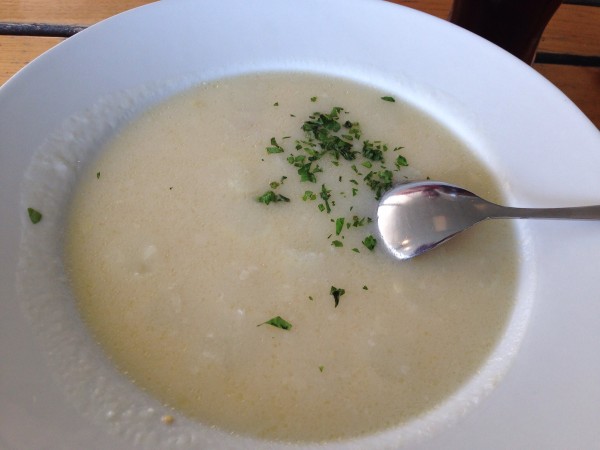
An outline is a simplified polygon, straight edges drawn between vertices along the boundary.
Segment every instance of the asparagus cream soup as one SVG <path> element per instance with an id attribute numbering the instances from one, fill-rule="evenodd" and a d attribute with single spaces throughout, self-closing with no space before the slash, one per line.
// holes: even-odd
<path id="1" fill-rule="evenodd" d="M 157 105 L 121 132 L 84 173 L 72 204 L 66 242 L 67 265 L 82 317 L 111 360 L 138 385 L 173 409 L 207 424 L 241 434 L 286 441 L 321 441 L 362 435 L 402 424 L 440 404 L 477 372 L 502 334 L 513 306 L 517 273 L 515 236 L 508 223 L 485 223 L 435 251 L 407 262 L 394 261 L 380 246 L 374 221 L 378 197 L 395 182 L 429 177 L 459 184 L 497 202 L 502 199 L 491 175 L 459 138 L 426 114 L 386 92 L 346 80 L 301 73 L 272 73 L 240 76 L 202 85 Z"/>

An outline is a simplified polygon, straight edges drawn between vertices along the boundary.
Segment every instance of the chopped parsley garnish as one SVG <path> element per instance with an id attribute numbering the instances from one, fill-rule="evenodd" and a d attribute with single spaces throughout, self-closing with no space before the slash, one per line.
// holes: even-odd
<path id="1" fill-rule="evenodd" d="M 279 104 L 280 103 L 276 102 L 272 105 L 275 106 L 279 106 Z"/>
<path id="2" fill-rule="evenodd" d="M 340 297 L 345 294 L 345 289 L 341 288 L 337 288 L 331 285 L 330 294 L 333 296 L 334 300 L 335 307 L 337 307 L 339 303 Z"/>
<path id="3" fill-rule="evenodd" d="M 320 170 L 315 170 L 319 167 L 317 166 L 311 170 L 312 161 L 308 163 L 300 166 L 300 167 L 297 172 L 300 176 L 300 181 L 304 182 L 308 181 L 311 182 L 316 183 L 316 178 L 315 173 L 319 171 Z"/>
<path id="4" fill-rule="evenodd" d="M 271 146 L 267 147 L 266 149 L 267 153 L 271 154 L 282 153 L 284 152 L 284 150 L 277 142 L 275 138 L 276 137 L 272 137 L 270 143 L 271 141 Z"/>
<path id="5" fill-rule="evenodd" d="M 292 324 L 288 322 L 280 316 L 277 316 L 269 320 L 258 325 L 256 326 L 260 326 L 266 324 L 285 330 L 289 330 L 292 328 Z"/>
<path id="6" fill-rule="evenodd" d="M 325 366 L 321 365 L 318 367 L 320 372 L 322 373 L 324 369 L 324 367 Z"/>
<path id="7" fill-rule="evenodd" d="M 375 192 L 375 196 L 376 200 L 380 199 L 384 192 L 388 191 L 392 187 L 393 183 L 393 173 L 388 170 L 381 170 L 383 171 L 376 172 L 370 171 L 364 178 L 365 183 Z"/>
<path id="8" fill-rule="evenodd" d="M 326 212 L 329 213 L 331 212 L 331 208 L 329 204 L 330 193 L 331 191 L 326 189 L 325 185 L 323 183 L 320 194 L 320 198 L 324 201 Z"/>
<path id="9" fill-rule="evenodd" d="M 307 190 L 306 190 L 302 198 L 303 201 L 309 201 L 307 200 L 313 201 L 311 200 L 316 200 L 316 195 L 313 191 Z"/>
<path id="10" fill-rule="evenodd" d="M 340 130 L 341 126 L 338 121 L 340 112 L 344 109 L 340 107 L 333 107 L 329 114 L 316 112 L 308 118 L 312 120 L 304 122 L 302 129 L 305 131 L 312 132 L 315 138 L 318 140 L 328 135 L 330 131 L 336 132 Z"/>
<path id="11" fill-rule="evenodd" d="M 98 171 L 96 175 L 97 179 L 101 179 L 100 178 L 101 173 L 99 172 Z"/>
<path id="12" fill-rule="evenodd" d="M 357 216 L 353 216 L 352 222 L 351 226 L 356 227 L 364 226 L 366 221 L 368 223 L 370 218 L 364 217 L 360 218 Z"/>
<path id="13" fill-rule="evenodd" d="M 336 160 L 341 156 L 347 160 L 355 160 L 357 152 L 352 150 L 353 147 L 351 143 L 346 141 L 342 139 L 337 136 L 333 136 L 322 141 L 321 146 L 325 151 L 331 152 L 334 156 Z"/>
<path id="14" fill-rule="evenodd" d="M 291 200 L 290 199 L 282 195 L 274 193 L 273 191 L 268 191 L 264 193 L 264 194 L 257 198 L 258 202 L 263 203 L 266 205 L 270 204 L 272 202 L 288 202 Z"/>
<path id="15" fill-rule="evenodd" d="M 400 155 L 396 158 L 395 164 L 397 168 L 408 166 L 408 164 L 407 160 L 404 156 Z"/>
<path id="16" fill-rule="evenodd" d="M 371 142 L 367 140 L 363 142 L 362 154 L 370 160 L 375 161 L 383 161 L 384 158 L 383 153 L 385 151 L 387 151 L 387 145 L 383 144 L 379 142 Z"/>
<path id="17" fill-rule="evenodd" d="M 377 242 L 375 238 L 371 235 L 368 235 L 362 242 L 364 246 L 368 248 L 369 250 L 373 250 L 375 247 Z"/>
<path id="18" fill-rule="evenodd" d="M 338 235 L 342 232 L 345 220 L 343 217 L 339 217 L 341 218 L 337 218 L 335 222 L 336 230 L 336 235 Z"/>
<path id="19" fill-rule="evenodd" d="M 34 225 L 38 223 L 42 220 L 43 214 L 33 208 L 29 208 L 27 209 L 30 220 Z"/>
<path id="20" fill-rule="evenodd" d="M 270 183 L 270 187 L 273 189 L 275 189 L 284 184 L 284 183 L 287 178 L 286 176 L 282 176 L 278 182 L 276 181 L 274 181 Z"/>
<path id="21" fill-rule="evenodd" d="M 380 140 L 363 139 L 363 132 L 358 121 L 346 120 L 347 111 L 337 105 L 328 112 L 315 112 L 299 125 L 304 137 L 295 140 L 291 148 L 285 149 L 274 136 L 266 148 L 267 154 L 278 154 L 294 167 L 298 175 L 295 182 L 321 183 L 320 190 L 310 189 L 298 191 L 304 193 L 299 195 L 304 202 L 314 201 L 318 210 L 329 214 L 340 208 L 342 204 L 336 205 L 336 200 L 343 198 L 349 199 L 358 195 L 361 186 L 369 187 L 375 199 L 379 200 L 385 192 L 392 188 L 395 174 L 408 165 L 407 158 L 398 153 L 390 155 L 389 148 L 396 152 L 404 148 L 400 146 L 393 147 Z M 332 231 L 327 239 L 332 247 L 344 247 L 344 241 L 353 252 L 360 254 L 359 245 L 360 237 L 356 236 L 354 243 L 346 233 L 355 233 L 350 229 L 366 226 L 374 221 L 371 217 L 351 215 L 355 205 L 348 205 L 350 213 L 338 213 L 329 220 L 335 225 L 335 235 Z M 280 181 L 270 181 L 270 189 L 256 200 L 267 205 L 273 202 L 290 202 L 289 198 L 275 192 L 283 183 L 286 177 L 282 177 Z M 338 182 L 329 187 L 319 179 L 321 173 L 334 168 L 334 176 Z M 345 290 L 331 285 L 330 292 L 336 308 Z M 292 328 L 290 324 L 278 316 L 265 323 L 284 329 Z M 372 252 L 375 248 L 378 240 L 372 235 L 367 235 L 361 243 Z M 394 98 L 389 95 L 380 98 L 388 102 L 395 102 Z M 292 139 L 291 135 L 277 138 L 282 142 L 286 139 Z M 311 102 L 316 103 L 318 99 L 313 95 Z M 369 288 L 365 284 L 362 289 L 366 291 Z M 308 296 L 308 300 L 313 300 L 313 296 Z M 319 370 L 323 372 L 323 366 L 319 366 Z M 398 177 L 402 179 L 402 171 Z M 274 106 L 280 105 L 277 101 Z"/>

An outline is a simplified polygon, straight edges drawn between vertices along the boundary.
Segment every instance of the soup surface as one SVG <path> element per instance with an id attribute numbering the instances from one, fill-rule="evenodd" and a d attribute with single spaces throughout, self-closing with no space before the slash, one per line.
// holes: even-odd
<path id="1" fill-rule="evenodd" d="M 377 243 L 375 220 L 377 191 L 387 188 L 390 173 L 395 181 L 427 177 L 460 184 L 493 200 L 501 200 L 492 178 L 461 141 L 436 121 L 390 94 L 346 80 L 301 73 L 275 73 L 235 77 L 199 86 L 153 108 L 121 132 L 82 176 L 70 213 L 66 245 L 66 262 L 82 316 L 109 357 L 139 386 L 188 416 L 229 431 L 277 440 L 318 441 L 351 437 L 393 427 L 430 410 L 451 395 L 479 369 L 501 335 L 513 305 L 516 274 L 516 248 L 513 230 L 505 223 L 485 223 L 431 253 L 406 262 L 393 261 Z"/>

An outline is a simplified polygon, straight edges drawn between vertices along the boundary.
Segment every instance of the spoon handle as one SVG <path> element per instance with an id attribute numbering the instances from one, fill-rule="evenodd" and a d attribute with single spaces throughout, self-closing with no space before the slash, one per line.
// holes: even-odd
<path id="1" fill-rule="evenodd" d="M 575 207 L 553 208 L 529 208 L 503 207 L 496 204 L 497 208 L 491 208 L 489 212 L 489 218 L 523 218 L 546 219 L 559 219 L 582 220 L 600 220 L 600 205 Z"/>

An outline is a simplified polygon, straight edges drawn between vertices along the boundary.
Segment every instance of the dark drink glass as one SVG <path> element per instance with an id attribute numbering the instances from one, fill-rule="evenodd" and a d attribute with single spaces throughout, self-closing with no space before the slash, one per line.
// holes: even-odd
<path id="1" fill-rule="evenodd" d="M 529 64 L 533 62 L 539 41 L 546 26 L 560 4 L 562 0 L 454 0 L 450 21 L 487 39 Z"/>

